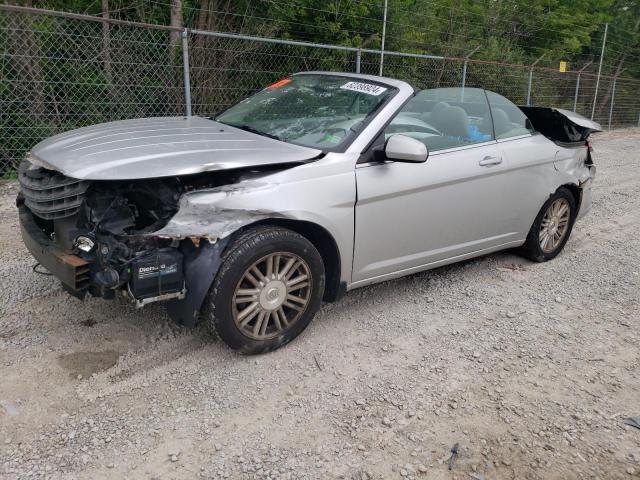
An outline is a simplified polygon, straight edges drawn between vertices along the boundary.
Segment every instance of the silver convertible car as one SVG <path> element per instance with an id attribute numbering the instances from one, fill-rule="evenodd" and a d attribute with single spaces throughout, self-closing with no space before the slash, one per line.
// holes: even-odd
<path id="1" fill-rule="evenodd" d="M 591 208 L 591 184 L 595 174 L 589 135 L 601 126 L 575 113 L 553 108 L 519 107 L 498 94 L 475 88 L 441 88 L 418 91 L 403 81 L 374 76 L 309 71 L 290 76 L 237 103 L 213 118 L 191 117 L 137 119 L 92 126 L 54 136 L 36 145 L 19 168 L 20 193 L 17 200 L 23 240 L 38 263 L 60 279 L 65 290 L 81 299 L 88 295 L 109 299 L 120 293 L 139 306 L 165 300 L 169 315 L 184 326 L 206 321 L 229 346 L 251 354 L 277 349 L 299 335 L 313 318 L 323 300 L 334 301 L 349 290 L 512 247 L 537 262 L 553 259 L 565 246 L 575 222 Z"/>

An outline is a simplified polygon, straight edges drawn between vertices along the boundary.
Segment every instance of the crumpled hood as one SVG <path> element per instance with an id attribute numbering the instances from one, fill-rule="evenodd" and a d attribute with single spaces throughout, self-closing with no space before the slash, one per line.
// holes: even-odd
<path id="1" fill-rule="evenodd" d="M 123 180 L 185 175 L 203 172 L 255 166 L 309 161 L 319 156 L 322 151 L 295 145 L 248 132 L 200 117 L 163 117 L 118 121 L 82 128 L 57 135 L 40 142 L 31 150 L 30 161 L 50 169 L 55 169 L 72 178 L 92 180 Z"/>

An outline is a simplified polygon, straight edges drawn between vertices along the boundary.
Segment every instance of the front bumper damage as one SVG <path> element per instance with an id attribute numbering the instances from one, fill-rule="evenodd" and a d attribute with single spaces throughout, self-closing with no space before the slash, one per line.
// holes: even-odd
<path id="1" fill-rule="evenodd" d="M 164 301 L 170 316 L 177 322 L 186 326 L 195 326 L 201 308 L 221 263 L 222 254 L 232 233 L 246 225 L 278 215 L 273 213 L 244 210 L 217 210 L 212 204 L 216 198 L 225 197 L 245 188 L 262 188 L 263 184 L 249 180 L 234 184 L 247 177 L 247 172 L 237 172 L 216 177 L 162 180 L 154 182 L 145 180 L 120 183 L 91 182 L 80 189 L 73 179 L 39 169 L 28 170 L 28 165 L 19 172 L 21 191 L 17 200 L 22 238 L 28 250 L 39 263 L 60 280 L 65 290 L 81 300 L 88 295 L 110 299 L 119 293 L 140 307 L 153 302 Z"/>
<path id="2" fill-rule="evenodd" d="M 48 238 L 36 223 L 33 215 L 24 204 L 18 206 L 21 233 L 24 244 L 35 259 L 53 275 L 60 280 L 65 290 L 78 298 L 83 299 L 86 293 L 90 280 L 89 265 L 87 261 L 78 256 L 67 253 L 54 242 Z"/>
<path id="3" fill-rule="evenodd" d="M 197 322 L 198 314 L 221 262 L 221 254 L 228 241 L 228 237 L 214 242 L 211 237 L 197 241 L 195 236 L 182 242 L 176 248 L 182 255 L 184 278 L 184 288 L 174 292 L 164 292 L 162 286 L 158 285 L 157 295 L 135 298 L 130 285 L 124 285 L 120 291 L 139 307 L 158 301 L 167 301 L 167 311 L 173 320 L 186 326 L 194 326 Z M 100 270 L 82 257 L 65 251 L 55 242 L 48 238 L 36 222 L 33 214 L 23 205 L 19 205 L 19 216 L 22 239 L 25 245 L 36 261 L 60 281 L 64 290 L 75 297 L 82 300 L 89 294 L 111 299 L 110 295 L 100 294 L 100 286 L 96 282 L 95 276 Z M 155 269 L 160 269 L 162 265 L 156 265 Z"/>

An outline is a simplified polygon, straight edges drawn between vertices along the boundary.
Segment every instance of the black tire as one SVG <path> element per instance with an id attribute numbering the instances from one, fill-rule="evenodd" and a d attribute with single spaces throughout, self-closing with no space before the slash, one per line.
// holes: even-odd
<path id="1" fill-rule="evenodd" d="M 536 262 L 544 262 L 553 259 L 562 251 L 570 236 L 575 220 L 577 211 L 575 199 L 571 191 L 564 187 L 560 187 L 545 203 L 542 207 L 531 227 L 525 243 L 520 249 L 520 253 L 525 257 Z M 557 246 L 550 251 L 544 251 L 540 243 L 540 238 L 542 222 L 546 212 L 557 199 L 562 199 L 566 200 L 569 206 L 569 217 L 567 226 L 567 230 Z"/>
<path id="2" fill-rule="evenodd" d="M 229 347 L 247 354 L 259 354 L 272 351 L 285 345 L 295 338 L 308 326 L 320 307 L 325 287 L 325 273 L 323 259 L 312 243 L 301 235 L 286 228 L 266 226 L 260 226 L 243 232 L 231 242 L 223 255 L 222 264 L 209 292 L 204 313 L 205 320 L 210 329 L 214 330 Z M 273 337 L 265 340 L 252 338 L 244 333 L 234 321 L 234 295 L 246 272 L 257 262 L 266 256 L 280 252 L 292 254 L 305 261 L 311 278 L 306 306 L 295 322 Z"/>

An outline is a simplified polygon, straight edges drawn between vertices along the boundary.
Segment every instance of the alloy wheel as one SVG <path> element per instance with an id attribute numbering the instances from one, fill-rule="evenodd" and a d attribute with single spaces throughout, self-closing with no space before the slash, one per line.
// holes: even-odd
<path id="1" fill-rule="evenodd" d="M 309 266 L 303 259 L 294 254 L 285 252 L 276 252 L 261 258 L 247 269 L 236 286 L 232 301 L 233 319 L 241 334 L 256 340 L 267 340 L 279 335 L 293 326 L 303 314 L 309 302 L 312 288 L 312 279 Z"/>
<path id="2" fill-rule="evenodd" d="M 564 198 L 558 198 L 551 204 L 545 213 L 542 220 L 539 235 L 540 248 L 546 253 L 551 253 L 561 244 L 568 231 L 571 212 L 569 202 Z"/>

